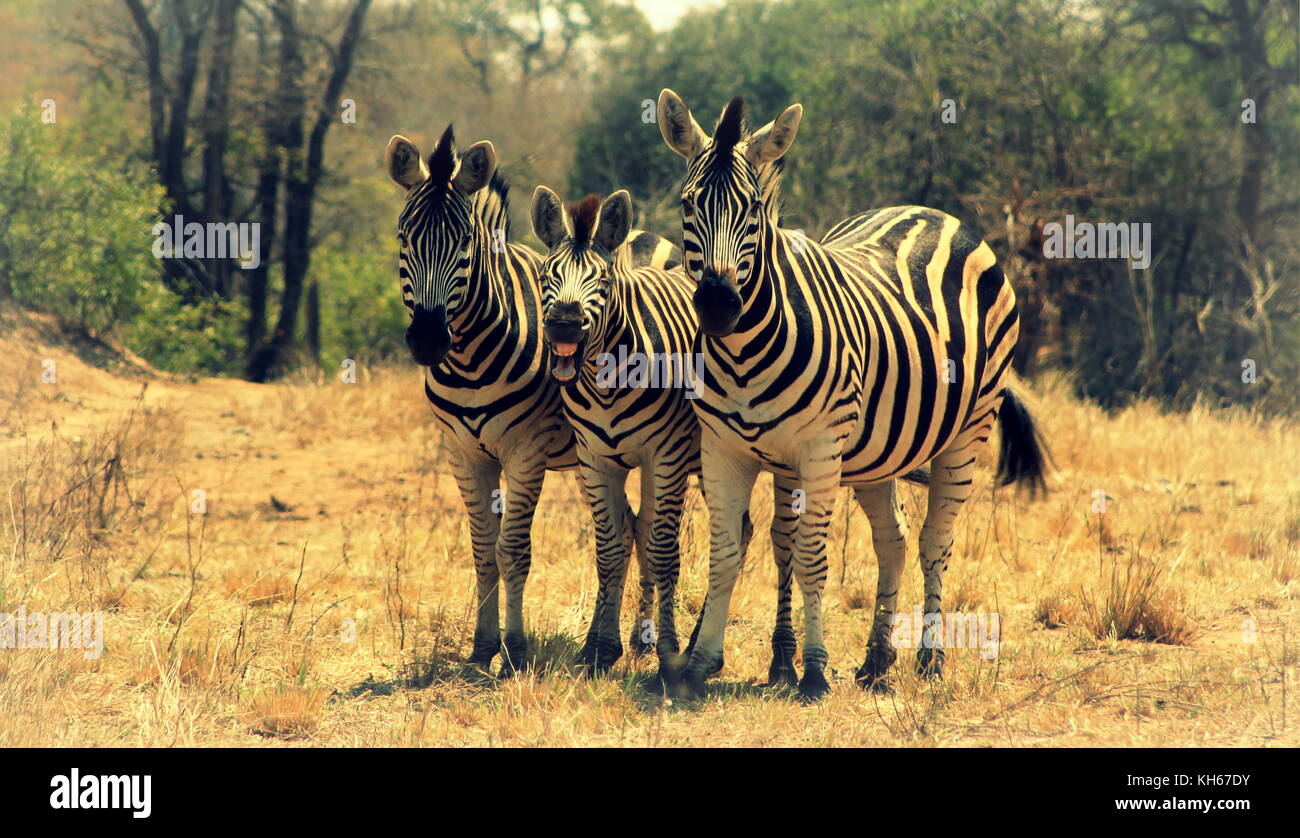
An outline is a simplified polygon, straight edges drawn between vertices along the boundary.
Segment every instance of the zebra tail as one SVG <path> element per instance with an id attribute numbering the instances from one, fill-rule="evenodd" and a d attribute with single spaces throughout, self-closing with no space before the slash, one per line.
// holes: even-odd
<path id="1" fill-rule="evenodd" d="M 1028 489 L 1031 499 L 1048 493 L 1045 478 L 1050 455 L 1040 431 L 1027 408 L 1009 386 L 1002 390 L 1003 401 L 998 417 L 1001 434 L 1001 439 L 996 478 L 998 485 L 1005 486 L 1013 484 Z"/>

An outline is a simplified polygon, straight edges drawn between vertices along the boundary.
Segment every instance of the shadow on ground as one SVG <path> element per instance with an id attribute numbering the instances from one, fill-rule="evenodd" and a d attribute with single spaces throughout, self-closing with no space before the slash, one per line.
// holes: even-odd
<path id="1" fill-rule="evenodd" d="M 452 655 L 440 653 L 420 656 L 404 663 L 387 679 L 378 679 L 370 676 L 347 690 L 334 691 L 335 696 L 349 698 L 392 695 L 398 692 L 422 690 L 440 684 L 470 687 L 488 693 L 503 680 L 495 674 L 501 666 L 497 657 L 493 673 Z M 652 652 L 634 658 L 629 654 L 609 673 L 594 678 L 614 683 L 642 713 L 658 712 L 664 708 L 667 695 L 658 675 L 657 659 Z M 564 677 L 577 679 L 589 677 L 578 660 L 581 644 L 564 633 L 553 632 L 528 635 L 529 651 L 524 668 L 540 677 Z M 752 698 L 798 702 L 797 692 L 787 687 L 770 687 L 752 680 L 721 680 L 714 678 L 706 683 L 706 696 L 690 700 L 675 699 L 669 706 L 674 709 L 697 709 L 710 699 L 738 700 Z M 627 664 L 632 660 L 640 660 L 640 671 L 629 670 Z"/>

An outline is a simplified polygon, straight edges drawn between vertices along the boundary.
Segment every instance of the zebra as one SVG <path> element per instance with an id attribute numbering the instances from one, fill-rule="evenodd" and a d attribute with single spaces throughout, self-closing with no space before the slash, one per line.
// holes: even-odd
<path id="1" fill-rule="evenodd" d="M 920 539 L 925 621 L 917 656 L 918 672 L 932 678 L 942 674 L 940 631 L 943 574 L 950 559 L 956 513 L 971 492 L 976 453 L 998 423 L 1002 434 L 997 481 L 1043 491 L 1046 450 L 1029 412 L 1008 384 L 1008 366 L 1019 330 L 1014 293 L 987 244 L 952 216 L 924 207 L 900 206 L 874 210 L 839 222 L 819 243 L 777 225 L 780 162 L 795 137 L 803 112 L 798 103 L 752 134 L 746 129 L 742 97 L 726 105 L 710 139 L 675 92 L 665 88 L 658 99 L 658 121 L 665 143 L 689 162 L 681 191 L 684 259 L 700 324 L 695 350 L 704 354 L 703 394 L 692 402 L 702 425 L 702 475 L 711 528 L 710 582 L 699 637 L 675 691 L 696 696 L 721 655 L 728 609 L 740 562 L 741 518 L 759 470 L 772 472 L 778 509 L 771 530 L 780 573 L 796 575 L 804 603 L 804 675 L 795 682 L 793 626 L 788 619 L 774 631 L 772 671 L 810 702 L 827 693 L 821 604 L 827 575 L 827 532 L 839 486 L 849 485 L 869 520 L 879 569 L 878 588 L 866 659 L 855 675 L 859 685 L 883 691 L 896 654 L 889 640 L 907 537 L 895 479 L 929 462 L 929 503 Z"/>
<path id="2" fill-rule="evenodd" d="M 653 574 L 658 594 L 658 620 L 652 631 L 661 667 L 680 652 L 673 613 L 680 565 L 679 532 L 689 475 L 699 475 L 699 425 L 689 402 L 698 386 L 691 349 L 697 322 L 690 301 L 692 285 L 681 271 L 655 267 L 632 268 L 631 254 L 621 247 L 629 233 L 633 212 L 631 194 L 622 189 L 602 200 L 593 194 L 566 208 L 553 190 L 538 185 L 533 197 L 531 217 L 534 234 L 550 249 L 541 269 L 543 333 L 551 352 L 553 377 L 563 384 L 564 411 L 576 433 L 580 475 L 594 516 L 599 587 L 594 617 L 580 656 L 593 671 L 605 671 L 622 655 L 618 620 L 629 549 L 618 528 L 629 510 L 624 488 L 630 470 L 640 467 L 641 507 L 637 517 L 636 544 Z"/>
<path id="3" fill-rule="evenodd" d="M 424 368 L 424 392 L 442 429 L 454 475 L 467 510 L 475 568 L 477 610 L 470 664 L 486 667 L 502 652 L 501 676 L 509 676 L 524 663 L 526 650 L 523 616 L 524 589 L 531 563 L 531 524 L 547 470 L 577 468 L 574 436 L 561 411 L 559 388 L 546 372 L 538 283 L 541 258 L 533 250 L 509 241 L 508 183 L 497 170 L 496 150 L 490 141 L 478 141 L 458 155 L 450 124 L 425 162 L 415 144 L 400 134 L 389 139 L 384 161 L 391 179 L 405 189 L 405 205 L 398 219 L 399 273 L 403 301 L 411 319 L 404 338 L 414 361 Z M 673 263 L 675 248 L 662 237 L 636 230 L 625 246 L 635 264 Z M 643 567 L 639 613 L 651 614 L 654 584 Z M 500 629 L 499 589 L 505 586 L 506 622 L 503 645 Z"/>

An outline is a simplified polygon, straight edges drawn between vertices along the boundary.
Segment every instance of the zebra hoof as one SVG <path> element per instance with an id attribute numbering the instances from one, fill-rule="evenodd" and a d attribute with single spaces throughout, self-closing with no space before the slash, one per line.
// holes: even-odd
<path id="1" fill-rule="evenodd" d="M 855 674 L 855 681 L 860 688 L 882 695 L 888 695 L 893 693 L 893 688 L 887 679 L 886 673 L 877 673 L 864 667 Z"/>
<path id="2" fill-rule="evenodd" d="M 691 701 L 703 699 L 705 695 L 704 676 L 687 667 L 670 687 L 669 694 L 674 700 Z"/>
<path id="3" fill-rule="evenodd" d="M 578 658 L 588 675 L 595 676 L 602 675 L 608 672 L 623 653 L 623 646 L 618 640 L 611 643 L 604 643 L 590 639 L 580 650 Z"/>
<path id="4" fill-rule="evenodd" d="M 484 668 L 489 668 L 493 660 L 501 649 L 499 636 L 487 640 L 476 638 L 470 655 L 466 662 L 468 665 Z"/>
<path id="5" fill-rule="evenodd" d="M 496 651 L 489 654 L 480 654 L 476 651 L 465 661 L 468 666 L 485 669 L 489 669 L 496 654 Z"/>
<path id="6" fill-rule="evenodd" d="M 887 674 L 895 662 L 897 652 L 891 647 L 883 646 L 869 648 L 867 657 L 862 666 L 855 674 L 855 682 L 864 689 L 869 689 L 876 693 L 887 694 L 892 692 L 892 688 L 886 679 Z"/>
<path id="7" fill-rule="evenodd" d="M 792 660 L 787 657 L 774 657 L 769 668 L 767 687 L 796 687 L 800 681 Z"/>
<path id="8" fill-rule="evenodd" d="M 498 677 L 504 679 L 510 678 L 526 667 L 527 641 L 521 638 L 514 639 L 507 637 L 501 651 L 502 663 Z"/>
<path id="9" fill-rule="evenodd" d="M 681 680 L 689 662 L 689 655 L 661 650 L 658 655 L 660 663 L 657 676 L 660 688 L 663 694 L 670 697 L 674 696 L 677 686 Z"/>
<path id="10" fill-rule="evenodd" d="M 807 705 L 818 701 L 831 689 L 822 671 L 818 669 L 807 669 L 803 678 L 799 681 L 798 690 L 800 700 Z"/>
<path id="11" fill-rule="evenodd" d="M 710 678 L 720 674 L 724 667 L 724 657 L 720 655 L 713 663 L 706 668 L 705 678 Z M 688 660 L 693 654 L 693 645 L 687 647 L 684 653 Z"/>
<path id="12" fill-rule="evenodd" d="M 942 665 L 944 657 L 944 650 L 940 648 L 923 647 L 917 651 L 917 671 L 920 676 L 927 679 L 937 679 L 942 677 Z"/>

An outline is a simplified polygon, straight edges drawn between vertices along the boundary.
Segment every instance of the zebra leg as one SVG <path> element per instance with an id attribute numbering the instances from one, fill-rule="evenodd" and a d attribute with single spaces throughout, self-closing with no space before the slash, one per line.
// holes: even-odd
<path id="1" fill-rule="evenodd" d="M 797 485 L 793 479 L 776 477 L 774 481 L 774 511 L 770 532 L 777 575 L 777 602 L 775 626 L 771 642 L 773 654 L 768 676 L 768 686 L 797 686 L 798 677 L 794 662 L 797 645 L 792 615 L 793 539 L 798 519 L 796 509 L 800 508 L 794 492 Z"/>
<path id="2" fill-rule="evenodd" d="M 886 675 L 896 659 L 891 637 L 902 568 L 905 562 L 907 528 L 898 497 L 896 481 L 890 481 L 856 487 L 854 495 L 870 522 L 873 547 L 878 565 L 878 582 L 873 621 L 865 661 L 856 673 L 856 681 L 860 686 L 882 692 L 889 692 Z"/>
<path id="3" fill-rule="evenodd" d="M 956 518 L 961 506 L 970 495 L 975 463 L 975 445 L 967 445 L 955 450 L 950 448 L 936 457 L 932 464 L 931 481 L 926 518 L 920 536 L 920 561 L 924 577 L 923 630 L 917 654 L 918 673 L 926 677 L 937 677 L 941 675 L 943 655 L 942 640 L 942 579 L 951 556 Z"/>
<path id="4" fill-rule="evenodd" d="M 594 612 L 586 639 L 578 657 L 591 673 L 607 671 L 624 652 L 619 631 L 619 619 L 624 586 L 629 560 L 631 517 L 624 490 L 626 473 L 621 471 L 606 471 L 590 464 L 586 457 L 580 459 L 580 472 L 593 516 L 596 541 L 598 588 Z"/>
<path id="5" fill-rule="evenodd" d="M 503 661 L 499 677 L 509 677 L 525 665 L 527 648 L 523 616 L 524 591 L 531 564 L 531 524 L 545 478 L 546 455 L 543 447 L 522 454 L 505 465 L 506 495 L 496 553 L 498 566 L 506 591 L 506 625 Z"/>
<path id="6" fill-rule="evenodd" d="M 742 569 L 747 550 L 752 538 L 753 530 L 752 520 L 747 508 L 742 517 L 741 552 L 741 563 Z M 701 609 L 691 634 L 685 654 L 689 658 L 695 647 L 703 620 L 703 609 Z M 725 658 L 721 656 L 716 660 L 714 669 L 709 673 L 710 676 L 715 675 L 723 669 Z M 707 505 L 707 495 L 705 495 L 706 507 Z"/>
<path id="7" fill-rule="evenodd" d="M 654 615 L 656 574 L 648 553 L 651 524 L 648 516 L 646 495 L 643 489 L 640 513 L 635 515 L 629 507 L 626 521 L 624 541 L 626 550 L 630 555 L 634 553 L 637 561 L 639 588 L 636 617 L 629 635 L 629 647 L 636 656 L 655 650 L 655 634 Z M 647 470 L 643 466 L 642 474 Z"/>
<path id="8" fill-rule="evenodd" d="M 500 465 L 493 461 L 473 462 L 453 448 L 455 476 L 467 510 L 475 568 L 477 603 L 473 648 L 468 664 L 488 667 L 500 649 L 501 643 L 499 623 L 499 573 L 496 557 L 496 547 L 500 526 L 499 514 L 492 505 L 499 500 L 491 493 L 499 487 Z"/>
<path id="9" fill-rule="evenodd" d="M 710 522 L 709 588 L 694 645 L 680 683 L 672 685 L 673 692 L 682 697 L 702 697 L 706 678 L 722 667 L 724 636 L 731 598 L 743 558 L 745 520 L 753 485 L 758 473 L 758 463 L 720 450 L 714 439 L 706 439 L 702 444 L 702 475 Z"/>
<path id="10" fill-rule="evenodd" d="M 669 681 L 664 669 L 681 664 L 674 660 L 680 649 L 675 623 L 675 595 L 680 573 L 680 548 L 679 533 L 688 475 L 679 471 L 674 463 L 657 461 L 642 465 L 641 510 L 640 519 L 647 531 L 644 547 L 646 568 L 652 572 L 658 597 L 658 624 L 655 628 L 655 648 L 660 661 L 660 680 Z"/>
<path id="11" fill-rule="evenodd" d="M 823 635 L 823 603 L 826 580 L 828 575 L 827 534 L 833 514 L 840 484 L 841 466 L 840 451 L 828 445 L 814 445 L 805 452 L 799 467 L 799 488 L 803 490 L 804 511 L 798 515 L 794 541 L 793 564 L 803 597 L 805 625 L 804 650 L 804 674 L 798 685 L 799 696 L 806 702 L 817 701 L 830 689 L 824 673 L 828 658 Z"/>

